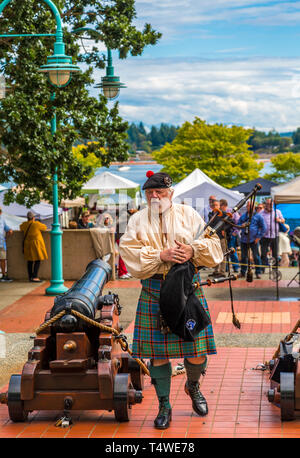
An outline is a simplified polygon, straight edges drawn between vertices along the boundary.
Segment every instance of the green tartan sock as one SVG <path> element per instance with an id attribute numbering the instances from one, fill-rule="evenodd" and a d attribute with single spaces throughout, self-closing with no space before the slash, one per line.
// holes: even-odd
<path id="1" fill-rule="evenodd" d="M 160 403 L 163 402 L 165 407 L 171 408 L 169 400 L 172 372 L 172 367 L 170 361 L 168 363 L 160 366 L 156 366 L 150 365 L 149 370 L 152 384 L 154 385 L 157 396 Z"/>
<path id="2" fill-rule="evenodd" d="M 207 356 L 205 356 L 205 360 L 203 363 L 199 364 L 194 364 L 187 360 L 187 358 L 184 358 L 184 364 L 188 381 L 193 382 L 198 382 L 200 378 L 201 375 L 205 373 L 205 371 L 207 364 Z"/>

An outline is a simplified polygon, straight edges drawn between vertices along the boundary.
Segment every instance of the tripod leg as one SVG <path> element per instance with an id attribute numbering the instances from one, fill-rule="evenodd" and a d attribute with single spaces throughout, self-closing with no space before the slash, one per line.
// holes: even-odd
<path id="1" fill-rule="evenodd" d="M 287 288 L 294 280 L 298 282 L 299 286 L 300 284 L 300 280 L 297 281 L 296 279 L 299 275 L 300 278 L 300 273 L 298 272 L 290 281 L 287 285 Z"/>

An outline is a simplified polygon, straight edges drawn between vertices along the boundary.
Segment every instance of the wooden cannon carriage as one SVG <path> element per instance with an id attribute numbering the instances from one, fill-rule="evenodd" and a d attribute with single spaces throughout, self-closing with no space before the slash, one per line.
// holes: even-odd
<path id="1" fill-rule="evenodd" d="M 34 340 L 34 345 L 28 353 L 28 360 L 25 364 L 21 375 L 11 375 L 7 394 L 2 392 L 1 403 L 7 403 L 10 419 L 15 422 L 27 420 L 28 412 L 36 410 L 63 410 L 66 417 L 71 410 L 114 410 L 116 421 L 128 421 L 130 417 L 130 409 L 133 404 L 142 402 L 142 393 L 144 378 L 143 363 L 132 358 L 129 353 L 126 337 L 121 334 L 122 329 L 119 324 L 121 309 L 118 296 L 112 293 L 102 296 L 102 289 L 111 276 L 111 266 L 98 259 L 93 261 L 87 266 L 85 274 L 64 294 L 56 297 L 52 309 L 46 313 L 45 321 L 36 332 L 37 336 Z"/>
<path id="2" fill-rule="evenodd" d="M 280 408 L 281 412 L 281 419 L 284 421 L 293 420 L 296 416 L 300 415 L 300 334 L 296 332 L 300 325 L 300 319 L 290 334 L 285 339 L 281 341 L 277 350 L 269 364 L 270 374 L 270 388 L 267 394 L 269 401 Z"/>

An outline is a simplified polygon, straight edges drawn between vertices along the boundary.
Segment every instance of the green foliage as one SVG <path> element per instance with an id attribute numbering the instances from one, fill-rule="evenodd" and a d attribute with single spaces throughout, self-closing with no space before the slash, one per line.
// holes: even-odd
<path id="1" fill-rule="evenodd" d="M 118 111 L 118 102 L 109 109 L 106 99 L 101 95 L 97 98 L 89 96 L 88 87 L 92 87 L 95 83 L 92 76 L 93 67 L 103 68 L 105 64 L 104 57 L 95 47 L 87 54 L 81 52 L 78 37 L 68 31 L 72 29 L 87 26 L 98 32 L 89 34 L 96 42 L 102 41 L 111 49 L 118 49 L 122 59 L 129 55 L 140 55 L 146 45 L 155 44 L 160 36 L 148 23 L 140 33 L 133 24 L 136 15 L 133 0 L 81 0 L 53 0 L 60 10 L 64 26 L 64 41 L 66 45 L 66 54 L 71 55 L 74 63 L 82 62 L 86 64 L 84 71 L 74 76 L 66 88 L 54 89 L 43 74 L 38 72 L 40 66 L 46 63 L 47 56 L 53 54 L 54 37 L 30 38 L 0 38 L 0 71 L 8 84 L 15 90 L 0 102 L 0 183 L 11 181 L 17 185 L 18 193 L 11 191 L 6 194 L 6 204 L 15 200 L 29 207 L 43 199 L 52 201 L 52 174 L 57 168 L 59 179 L 59 198 L 74 198 L 80 194 L 82 184 L 90 177 L 91 166 L 81 161 L 72 153 L 72 146 L 84 139 L 93 140 L 84 151 L 85 156 L 93 152 L 105 167 L 112 161 L 124 161 L 128 156 L 127 130 L 129 125 L 120 118 Z M 33 0 L 13 1 L 3 11 L 0 23 L 0 33 L 51 33 L 55 31 L 56 25 L 53 15 L 48 6 L 43 2 Z M 57 131 L 55 136 L 51 136 L 50 123 L 55 110 L 57 119 Z M 49 101 L 52 90 L 56 90 L 56 97 L 54 102 Z"/>
<path id="2" fill-rule="evenodd" d="M 137 125 L 133 123 L 129 126 L 128 132 L 128 142 L 130 145 L 131 151 L 143 150 L 149 153 L 155 149 L 160 148 L 167 142 L 172 142 L 177 135 L 178 127 L 162 123 L 159 127 L 152 126 L 148 135 L 142 122 Z"/>
<path id="3" fill-rule="evenodd" d="M 300 128 L 298 127 L 294 133 L 293 131 L 292 138 L 293 142 L 296 147 L 299 148 L 300 146 Z"/>
<path id="4" fill-rule="evenodd" d="M 281 136 L 279 133 L 274 130 L 272 130 L 267 133 L 255 130 L 254 130 L 252 134 L 249 138 L 247 142 L 252 148 L 256 152 L 276 153 L 280 153 L 285 151 L 290 148 L 292 141 L 290 137 Z"/>
<path id="5" fill-rule="evenodd" d="M 89 173 L 88 178 L 89 179 L 94 175 L 96 170 L 102 166 L 102 162 L 100 158 L 93 152 L 89 152 L 86 156 L 86 152 L 87 148 L 94 142 L 88 142 L 88 144 L 86 145 L 82 144 L 75 146 L 72 148 L 73 154 L 78 161 L 88 170 L 89 167 L 90 171 L 90 175 Z M 102 148 L 102 154 L 105 155 L 106 153 L 104 148 Z"/>
<path id="6" fill-rule="evenodd" d="M 288 153 L 279 154 L 271 158 L 272 167 L 276 170 L 274 172 L 264 175 L 264 178 L 276 182 L 280 183 L 289 181 L 296 177 L 300 175 L 300 153 L 286 152 Z"/>
<path id="7" fill-rule="evenodd" d="M 168 143 L 161 149 L 152 153 L 158 163 L 164 165 L 163 170 L 170 174 L 176 183 L 184 178 L 196 168 L 200 169 L 212 179 L 221 185 L 229 188 L 237 185 L 244 181 L 248 181 L 257 178 L 263 165 L 256 162 L 257 155 L 250 151 L 247 141 L 252 131 L 238 126 L 227 127 L 222 124 L 217 124 L 209 125 L 204 121 L 196 117 L 193 123 L 185 122 L 179 130 L 176 137 L 172 143 Z"/>

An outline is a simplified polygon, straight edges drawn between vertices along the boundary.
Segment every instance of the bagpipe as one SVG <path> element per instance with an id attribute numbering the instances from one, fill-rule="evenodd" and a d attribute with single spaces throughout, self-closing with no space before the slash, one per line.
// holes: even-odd
<path id="1" fill-rule="evenodd" d="M 250 226 L 254 211 L 256 193 L 263 187 L 258 183 L 256 183 L 253 189 L 233 207 L 231 212 L 224 212 L 218 209 L 214 210 L 214 213 L 208 222 L 204 227 L 202 233 L 206 232 L 204 237 L 209 238 L 216 234 L 220 231 L 228 229 L 231 226 L 239 229 L 243 229 Z M 228 275 L 227 277 L 210 280 L 202 283 L 209 286 L 212 284 L 219 283 L 226 281 L 229 281 L 229 286 L 231 303 L 231 307 L 233 318 L 232 323 L 233 321 L 234 326 L 240 329 L 241 325 L 234 312 L 233 297 L 231 281 L 237 278 L 230 272 L 230 263 L 228 263 Z M 233 214 L 243 207 L 250 198 L 249 220 L 241 225 L 235 224 L 232 219 Z M 253 274 L 250 259 L 250 232 L 248 229 L 248 262 L 246 278 L 247 282 L 253 282 Z M 233 248 L 224 253 L 225 259 L 235 252 L 234 248 Z M 215 221 L 218 216 L 218 220 L 214 227 L 210 225 Z"/>

